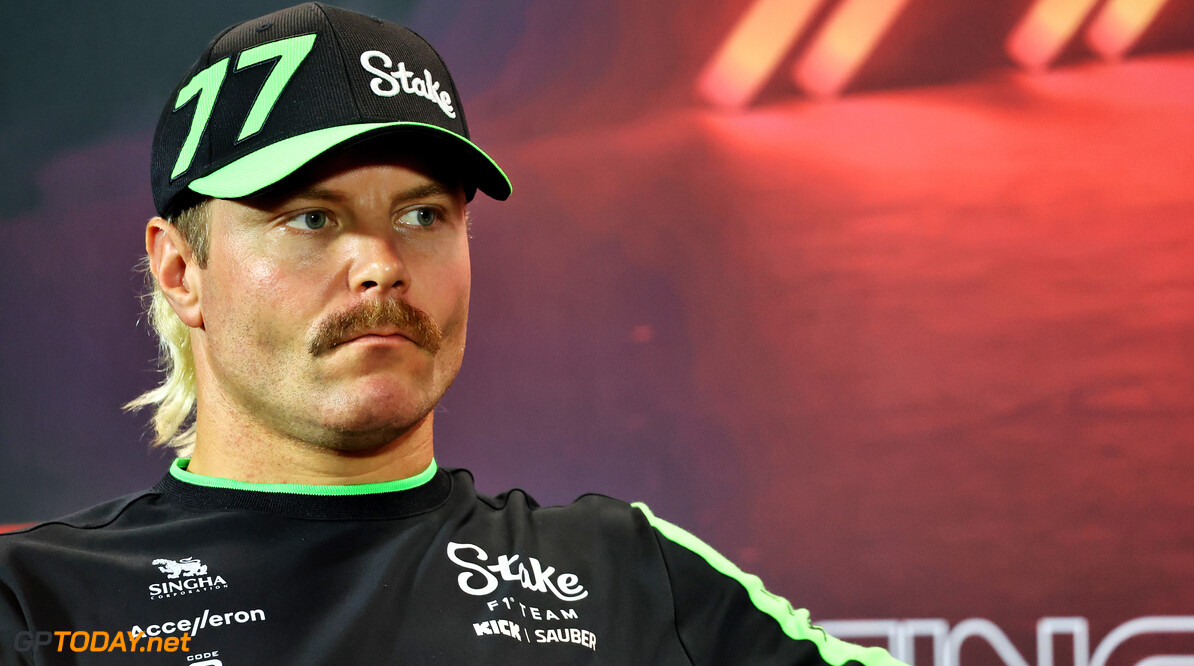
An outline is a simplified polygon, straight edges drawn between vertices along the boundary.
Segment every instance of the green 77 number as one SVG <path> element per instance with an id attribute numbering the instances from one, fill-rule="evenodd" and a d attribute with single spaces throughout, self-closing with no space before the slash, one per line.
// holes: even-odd
<path id="1" fill-rule="evenodd" d="M 258 94 L 237 137 L 238 142 L 260 131 L 286 85 L 313 47 L 317 35 L 311 34 L 286 38 L 247 49 L 238 55 L 235 72 L 277 58 L 275 64 Z M 197 106 L 186 138 L 171 174 L 171 179 L 177 178 L 190 167 L 199 143 L 215 105 L 219 91 L 228 69 L 229 58 L 224 58 L 199 72 L 180 90 L 174 108 L 175 112 L 198 96 Z"/>

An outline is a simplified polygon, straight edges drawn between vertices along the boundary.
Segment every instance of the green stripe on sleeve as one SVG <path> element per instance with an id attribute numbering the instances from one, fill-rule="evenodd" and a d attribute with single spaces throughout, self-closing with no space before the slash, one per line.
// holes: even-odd
<path id="1" fill-rule="evenodd" d="M 778 622 L 785 634 L 794 639 L 811 641 L 815 644 L 824 660 L 835 666 L 839 666 L 852 660 L 868 666 L 902 666 L 902 662 L 898 661 L 882 648 L 858 646 L 830 636 L 818 627 L 812 625 L 808 611 L 804 609 L 794 609 L 788 601 L 767 591 L 759 577 L 742 571 L 739 567 L 688 531 L 655 516 L 643 502 L 636 502 L 631 505 L 642 511 L 652 526 L 668 539 L 700 556 L 717 571 L 735 580 L 745 588 L 752 603 L 762 612 L 772 617 Z"/>

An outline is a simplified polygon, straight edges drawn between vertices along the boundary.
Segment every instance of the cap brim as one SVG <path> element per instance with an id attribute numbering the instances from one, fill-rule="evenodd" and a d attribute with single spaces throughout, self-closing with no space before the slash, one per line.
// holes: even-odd
<path id="1" fill-rule="evenodd" d="M 187 186 L 194 192 L 215 198 L 228 199 L 248 196 L 278 182 L 328 150 L 345 142 L 368 133 L 402 128 L 448 138 L 462 149 L 465 162 L 462 175 L 467 185 L 473 186 L 490 197 L 499 200 L 506 200 L 512 192 L 512 186 L 507 176 L 487 154 L 466 138 L 438 126 L 412 122 L 354 124 L 321 129 L 279 141 L 247 155 L 203 177 L 194 180 Z"/>

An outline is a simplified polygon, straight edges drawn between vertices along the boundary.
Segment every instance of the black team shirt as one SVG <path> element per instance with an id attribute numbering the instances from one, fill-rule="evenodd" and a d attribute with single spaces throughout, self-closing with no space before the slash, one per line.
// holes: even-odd
<path id="1" fill-rule="evenodd" d="M 654 516 L 647 507 L 589 494 L 564 507 L 540 507 L 519 489 L 493 497 L 478 495 L 469 472 L 431 467 L 412 479 L 355 486 L 318 486 L 244 483 L 192 474 L 180 458 L 156 487 L 0 538 L 0 664 L 158 664 L 204 666 L 335 664 L 678 664 L 854 664 L 890 666 L 898 663 L 880 648 L 860 648 L 826 636 L 808 618 L 690 534 Z"/>

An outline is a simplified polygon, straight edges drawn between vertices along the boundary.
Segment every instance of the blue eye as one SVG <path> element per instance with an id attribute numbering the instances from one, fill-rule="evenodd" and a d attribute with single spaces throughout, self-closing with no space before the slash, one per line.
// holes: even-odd
<path id="1" fill-rule="evenodd" d="M 430 227 L 440 218 L 434 208 L 427 207 L 419 207 L 411 210 L 398 217 L 397 224 L 409 227 Z"/>
<path id="2" fill-rule="evenodd" d="M 296 215 L 292 217 L 286 222 L 286 226 L 299 229 L 308 230 L 317 230 L 323 228 L 328 222 L 328 215 L 322 211 L 308 211 Z"/>

